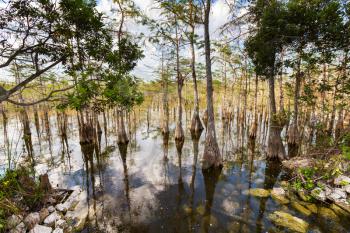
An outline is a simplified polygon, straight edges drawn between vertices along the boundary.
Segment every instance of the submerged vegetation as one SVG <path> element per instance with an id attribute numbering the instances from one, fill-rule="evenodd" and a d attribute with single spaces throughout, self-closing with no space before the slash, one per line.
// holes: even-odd
<path id="1" fill-rule="evenodd" d="M 350 22 L 350 2 L 341 0 L 256 0 L 252 1 L 196 0 L 153 0 L 143 4 L 133 0 L 96 1 L 92 0 L 9 0 L 0 2 L 0 109 L 1 113 L 0 160 L 0 232 L 172 232 L 348 232 L 350 228 L 350 80 L 349 76 Z"/>

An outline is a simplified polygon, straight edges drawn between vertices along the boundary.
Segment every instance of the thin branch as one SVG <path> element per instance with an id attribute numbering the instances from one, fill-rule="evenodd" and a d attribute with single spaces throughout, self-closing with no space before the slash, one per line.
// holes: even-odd
<path id="1" fill-rule="evenodd" d="M 0 103 L 6 100 L 13 94 L 32 81 L 50 69 L 60 63 L 63 59 L 63 57 L 60 59 L 59 59 L 43 69 L 40 70 L 33 74 L 23 81 L 18 84 L 14 87 L 7 91 L 5 90 L 1 90 L 0 101 Z"/>
<path id="2" fill-rule="evenodd" d="M 44 98 L 33 102 L 27 103 L 18 102 L 10 99 L 7 99 L 6 101 L 13 104 L 20 106 L 30 106 L 38 104 L 42 102 L 44 102 L 50 100 L 50 99 L 53 95 L 53 94 L 66 91 L 71 89 L 75 86 L 70 86 L 68 87 L 63 89 L 55 90 L 51 91 L 48 96 L 47 96 Z"/>

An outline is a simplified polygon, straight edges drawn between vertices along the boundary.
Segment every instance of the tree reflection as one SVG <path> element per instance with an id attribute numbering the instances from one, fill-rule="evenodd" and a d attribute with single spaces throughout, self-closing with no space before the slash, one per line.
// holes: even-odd
<path id="1" fill-rule="evenodd" d="M 268 160 L 266 161 L 265 174 L 263 188 L 267 190 L 272 189 L 277 181 L 277 180 L 282 168 L 280 163 L 276 161 L 272 160 Z M 265 211 L 266 207 L 266 203 L 269 197 L 265 197 L 260 199 L 259 207 L 259 211 L 257 219 L 257 227 L 256 232 L 260 233 L 261 232 L 263 231 L 262 226 L 262 221 Z"/>
<path id="2" fill-rule="evenodd" d="M 222 167 L 213 167 L 206 169 L 202 169 L 202 173 L 204 178 L 205 190 L 206 197 L 205 208 L 202 225 L 202 231 L 206 233 L 209 232 L 210 222 L 211 218 L 211 214 L 214 197 L 216 185 L 217 185 L 222 169 Z"/>

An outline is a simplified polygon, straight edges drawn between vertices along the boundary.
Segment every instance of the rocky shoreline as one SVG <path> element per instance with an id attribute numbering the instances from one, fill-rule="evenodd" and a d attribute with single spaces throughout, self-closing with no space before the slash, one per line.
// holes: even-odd
<path id="1" fill-rule="evenodd" d="M 350 177 L 345 175 L 338 175 L 334 177 L 326 179 L 319 179 L 312 189 L 308 190 L 304 188 L 296 188 L 291 181 L 280 181 L 280 187 L 275 187 L 270 190 L 259 188 L 248 189 L 243 192 L 246 195 L 250 195 L 259 198 L 271 198 L 282 206 L 281 210 L 276 210 L 267 217 L 276 225 L 288 229 L 293 232 L 305 233 L 309 231 L 309 223 L 299 217 L 287 212 L 287 206 L 294 210 L 302 216 L 306 216 L 317 215 L 326 221 L 326 223 L 339 223 L 341 221 L 349 221 L 350 217 Z M 315 167 L 316 160 L 307 158 L 296 158 L 294 159 L 283 162 L 282 166 L 293 171 L 303 168 Z M 317 229 L 312 229 L 312 232 L 317 232 Z"/>
<path id="2" fill-rule="evenodd" d="M 7 220 L 7 228 L 9 233 L 24 233 L 28 232 L 33 233 L 54 233 L 73 232 L 82 230 L 85 224 L 85 221 L 89 212 L 86 192 L 82 190 L 80 186 L 76 186 L 67 191 L 71 194 L 60 203 L 56 203 L 52 197 L 52 205 L 46 208 L 46 207 L 37 212 L 31 212 L 25 216 L 21 215 L 12 215 Z"/>

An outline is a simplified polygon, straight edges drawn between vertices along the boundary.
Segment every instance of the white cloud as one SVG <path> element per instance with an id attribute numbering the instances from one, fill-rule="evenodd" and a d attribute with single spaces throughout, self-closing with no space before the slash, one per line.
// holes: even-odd
<path id="1" fill-rule="evenodd" d="M 136 76 L 144 80 L 152 80 L 157 78 L 153 72 L 159 67 L 160 62 L 158 57 L 159 53 L 151 44 L 146 42 L 142 47 L 144 52 L 145 58 L 140 61 L 139 62 L 134 72 Z M 220 27 L 229 21 L 230 8 L 226 5 L 225 0 L 217 0 L 212 6 L 210 18 L 210 29 L 211 39 L 215 40 L 219 39 L 220 35 Z M 134 0 L 135 5 L 142 11 L 142 13 L 155 20 L 159 20 L 161 17 L 161 10 L 157 8 L 155 0 Z M 118 16 L 111 12 L 113 8 L 116 8 L 112 0 L 99 0 L 97 8 L 100 12 L 102 12 L 111 17 L 117 18 Z M 129 32 L 136 35 L 142 33 L 146 35 L 151 34 L 148 28 L 144 26 L 137 24 L 129 19 L 126 24 L 126 27 Z M 204 57 L 202 51 L 197 50 L 196 53 L 197 57 L 197 61 L 204 62 Z M 202 37 L 203 35 L 203 28 L 202 26 L 197 29 L 197 34 Z M 185 56 L 190 56 L 189 50 L 187 48 L 184 52 Z"/>

